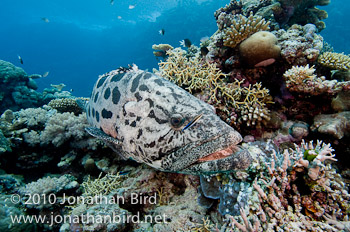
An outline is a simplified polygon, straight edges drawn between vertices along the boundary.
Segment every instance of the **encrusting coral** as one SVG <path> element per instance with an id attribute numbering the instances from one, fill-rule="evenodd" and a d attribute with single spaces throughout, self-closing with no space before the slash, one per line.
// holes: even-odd
<path id="1" fill-rule="evenodd" d="M 230 25 L 224 25 L 226 26 L 223 30 L 223 38 L 224 44 L 225 46 L 234 48 L 244 40 L 256 32 L 266 30 L 270 29 L 269 28 L 269 22 L 267 22 L 260 16 L 254 16 L 252 12 L 247 18 L 243 14 L 235 15 L 233 19 L 230 23 L 232 24 Z M 219 17 L 218 15 L 219 21 L 222 16 L 219 15 Z"/>
<path id="2" fill-rule="evenodd" d="M 278 43 L 281 48 L 281 58 L 290 64 L 297 65 L 305 65 L 312 62 L 316 61 L 323 48 L 323 39 L 321 35 L 317 34 L 317 30 L 314 24 L 307 24 L 303 26 L 294 24 L 287 30 L 281 29 L 274 32 L 278 39 Z"/>
<path id="3" fill-rule="evenodd" d="M 350 134 L 350 111 L 343 111 L 345 112 L 341 112 L 333 114 L 322 114 L 318 115 L 314 118 L 314 122 L 311 128 L 314 131 L 316 131 L 320 133 L 330 135 L 336 138 L 337 139 L 341 139 L 345 136 Z"/>
<path id="4" fill-rule="evenodd" d="M 322 65 L 323 66 L 333 69 L 346 71 L 350 70 L 350 57 L 341 53 L 329 52 L 325 52 L 321 54 L 318 59 L 318 63 Z"/>

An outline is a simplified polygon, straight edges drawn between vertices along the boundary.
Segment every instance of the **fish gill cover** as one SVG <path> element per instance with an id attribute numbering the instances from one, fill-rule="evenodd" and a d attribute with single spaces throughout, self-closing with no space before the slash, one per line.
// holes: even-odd
<path id="1" fill-rule="evenodd" d="M 348 12 L 350 4 L 339 1 L 312 0 L 304 1 L 297 0 L 185 1 L 55 1 L 21 2 L 20 6 L 8 0 L 4 0 L 0 16 L 2 29 L 0 67 L 0 169 L 1 231 L 349 231 L 349 148 L 349 52 L 347 45 L 348 27 L 340 24 L 349 20 L 338 12 Z"/>

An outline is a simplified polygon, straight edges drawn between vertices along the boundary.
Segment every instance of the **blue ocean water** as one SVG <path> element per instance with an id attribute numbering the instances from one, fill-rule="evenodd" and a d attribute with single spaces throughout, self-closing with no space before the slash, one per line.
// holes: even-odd
<path id="1" fill-rule="evenodd" d="M 152 54 L 151 44 L 168 43 L 175 47 L 179 46 L 179 41 L 188 37 L 193 43 L 198 45 L 201 37 L 213 35 L 217 28 L 213 12 L 228 3 L 230 0 L 146 0 L 117 0 L 113 1 L 109 0 L 16 0 L 1 0 L 0 7 L 0 59 L 8 61 L 20 66 L 29 74 L 50 72 L 48 77 L 37 81 L 41 90 L 51 84 L 64 83 L 68 86 L 64 90 L 73 90 L 76 96 L 89 96 L 93 85 L 98 75 L 119 67 L 134 63 L 143 69 L 151 69 L 157 67 L 158 60 Z M 321 8 L 328 11 L 330 17 L 325 20 L 327 27 L 322 33 L 326 41 L 330 43 L 337 52 L 350 53 L 347 40 L 350 35 L 347 15 L 350 10 L 350 3 L 339 0 L 333 0 L 331 4 Z M 17 55 L 22 57 L 24 64 L 20 65 Z M 165 30 L 164 36 L 157 33 L 161 29 Z"/>
<path id="2" fill-rule="evenodd" d="M 50 72 L 49 76 L 45 79 L 37 80 L 40 89 L 64 82 L 67 86 L 65 90 L 73 89 L 76 96 L 89 96 L 94 83 L 99 75 L 122 66 L 134 63 L 143 69 L 151 69 L 157 67 L 158 60 L 152 54 L 152 44 L 169 43 L 176 47 L 180 45 L 178 41 L 188 38 L 198 45 L 201 37 L 209 36 L 217 30 L 213 13 L 230 1 L 218 0 L 187 0 L 183 1 L 169 0 L 162 1 L 150 0 L 131 0 L 125 1 L 115 0 L 112 5 L 110 0 L 50 0 L 21 0 L 17 1 L 9 0 L 1 0 L 0 7 L 0 59 L 6 60 L 22 67 L 28 74 Z M 17 55 L 21 56 L 23 60 L 23 65 L 20 64 Z M 166 30 L 164 35 L 158 34 L 161 29 Z M 45 22 L 45 18 L 50 22 Z"/>

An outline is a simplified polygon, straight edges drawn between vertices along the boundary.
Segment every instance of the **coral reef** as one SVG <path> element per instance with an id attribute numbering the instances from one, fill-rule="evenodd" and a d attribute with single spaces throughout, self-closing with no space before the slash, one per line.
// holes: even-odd
<path id="1" fill-rule="evenodd" d="M 297 24 L 304 25 L 310 23 L 316 25 L 317 29 L 320 31 L 326 27 L 324 22 L 320 20 L 327 19 L 328 15 L 327 12 L 316 7 L 317 5 L 322 6 L 328 5 L 330 2 L 330 0 L 291 0 L 293 1 L 287 0 L 279 0 L 281 7 L 284 10 L 279 14 L 274 16 L 281 25 L 286 23 L 290 25 Z"/>
<path id="2" fill-rule="evenodd" d="M 183 49 L 176 48 L 176 49 L 167 51 L 169 56 L 165 61 L 159 63 L 159 74 L 166 78 L 183 87 L 192 93 L 203 91 L 201 98 L 213 105 L 218 110 L 222 110 L 226 116 L 227 121 L 234 124 L 242 122 L 246 122 L 245 125 L 250 126 L 260 126 L 260 124 L 269 120 L 269 112 L 266 108 L 267 104 L 272 103 L 271 98 L 267 89 L 262 87 L 261 83 L 256 83 L 245 87 L 241 86 L 243 81 L 236 80 L 232 83 L 225 83 L 223 77 L 227 76 L 218 69 L 215 64 L 207 63 L 202 64 L 198 58 L 185 58 Z M 236 117 L 231 118 L 232 112 L 239 113 Z"/>
<path id="3" fill-rule="evenodd" d="M 339 53 L 329 52 L 325 52 L 321 54 L 318 59 L 318 63 L 322 65 L 331 69 L 333 69 L 347 71 L 350 69 L 350 57 L 346 55 Z"/>
<path id="4" fill-rule="evenodd" d="M 308 24 L 302 26 L 294 24 L 287 31 L 282 29 L 275 32 L 278 39 L 278 43 L 281 47 L 281 58 L 290 64 L 297 65 L 305 65 L 316 61 L 323 47 L 323 37 L 316 33 L 317 31 L 314 25 Z"/>
<path id="5" fill-rule="evenodd" d="M 325 144 L 319 141 L 315 144 L 311 143 L 306 143 L 303 141 L 300 146 L 295 145 L 294 149 L 286 150 L 282 153 L 272 152 L 272 156 L 267 156 L 271 151 L 265 153 L 261 150 L 265 145 L 248 145 L 251 152 L 257 155 L 255 163 L 250 169 L 246 170 L 244 180 L 238 180 L 231 176 L 237 181 L 248 181 L 251 191 L 245 203 L 244 207 L 237 208 L 236 215 L 225 215 L 232 222 L 220 229 L 227 228 L 226 231 L 268 231 L 338 231 L 338 227 L 330 224 L 324 221 L 324 217 L 331 215 L 340 223 L 347 224 L 347 217 L 349 206 L 349 193 L 345 190 L 343 181 L 328 161 L 336 161 L 332 152 L 333 150 L 329 144 Z M 222 187 L 227 186 L 222 181 Z M 234 195 L 238 193 L 230 192 Z"/>
<path id="6" fill-rule="evenodd" d="M 286 82 L 286 86 L 289 91 L 303 94 L 312 95 L 328 94 L 333 95 L 340 92 L 344 89 L 349 89 L 350 82 L 339 82 L 336 80 L 326 80 L 325 77 L 318 77 L 314 74 L 315 70 L 313 65 L 311 68 L 308 64 L 305 66 L 294 66 L 290 69 L 285 72 L 283 76 L 284 76 Z"/>
<path id="7" fill-rule="evenodd" d="M 58 197 L 58 194 L 61 194 L 66 191 L 71 191 L 72 189 L 76 189 L 79 185 L 73 176 L 69 175 L 65 175 L 58 177 L 50 177 L 50 176 L 43 178 L 37 180 L 37 181 L 29 183 L 19 189 L 19 193 L 23 196 L 23 202 L 25 202 L 24 206 L 28 208 L 35 208 L 40 210 L 44 208 L 49 208 L 54 207 L 47 198 L 50 196 L 50 193 L 54 194 L 55 197 Z M 36 199 L 34 196 L 40 197 L 40 199 Z"/>
<path id="8" fill-rule="evenodd" d="M 4 112 L 7 109 L 18 110 L 22 108 L 31 107 L 36 107 L 40 106 L 43 102 L 42 95 L 34 90 L 38 87 L 36 87 L 35 81 L 28 77 L 23 69 L 3 60 L 0 60 L 0 101 L 1 105 L 0 109 L 0 113 Z"/>

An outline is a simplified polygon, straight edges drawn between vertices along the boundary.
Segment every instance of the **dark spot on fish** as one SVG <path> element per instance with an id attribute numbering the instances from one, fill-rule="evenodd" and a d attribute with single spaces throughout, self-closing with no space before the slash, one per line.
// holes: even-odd
<path id="1" fill-rule="evenodd" d="M 155 111 L 151 110 L 148 116 L 150 118 L 154 118 L 157 123 L 159 124 L 163 124 L 168 122 L 168 120 L 163 120 L 156 117 L 154 112 Z"/>
<path id="2" fill-rule="evenodd" d="M 129 120 L 125 120 L 125 125 L 129 125 Z"/>
<path id="3" fill-rule="evenodd" d="M 136 127 L 136 121 L 134 121 L 129 125 L 132 127 Z"/>
<path id="4" fill-rule="evenodd" d="M 141 86 L 140 84 L 139 90 L 142 91 L 149 91 L 149 89 L 146 85 L 142 84 Z"/>
<path id="5" fill-rule="evenodd" d="M 90 105 L 87 110 L 88 116 L 91 117 L 91 110 Z"/>
<path id="6" fill-rule="evenodd" d="M 138 132 L 137 138 L 138 140 L 141 136 L 143 132 L 142 129 L 139 129 Z"/>
<path id="7" fill-rule="evenodd" d="M 137 75 L 134 79 L 133 78 L 131 89 L 130 88 L 131 92 L 135 92 L 139 84 L 140 79 L 142 76 L 142 74 Z"/>
<path id="8" fill-rule="evenodd" d="M 153 100 L 152 100 L 149 98 L 147 98 L 146 101 L 148 101 L 150 105 L 151 108 L 153 108 L 154 104 Z"/>
<path id="9" fill-rule="evenodd" d="M 138 148 L 140 152 L 142 157 L 144 157 L 144 153 L 141 147 L 139 145 Z"/>
<path id="10" fill-rule="evenodd" d="M 136 92 L 135 95 L 136 98 L 138 102 L 142 100 L 142 98 L 139 93 L 140 92 Z"/>
<path id="11" fill-rule="evenodd" d="M 141 119 L 142 118 L 138 116 L 136 119 L 136 121 L 140 121 Z"/>
<path id="12" fill-rule="evenodd" d="M 115 75 L 111 78 L 111 82 L 117 82 L 121 80 L 125 74 L 126 73 L 119 73 Z"/>
<path id="13" fill-rule="evenodd" d="M 144 76 L 144 79 L 148 79 L 152 77 L 152 74 L 147 72 Z"/>
<path id="14" fill-rule="evenodd" d="M 96 109 L 92 108 L 92 117 L 95 117 L 95 110 Z"/>
<path id="15" fill-rule="evenodd" d="M 110 88 L 107 88 L 104 93 L 104 98 L 107 100 L 109 97 L 111 93 Z"/>
<path id="16" fill-rule="evenodd" d="M 103 84 L 105 81 L 107 77 L 108 76 L 103 76 L 105 77 L 100 78 L 97 84 L 96 88 L 98 88 L 103 85 Z"/>
<path id="17" fill-rule="evenodd" d="M 96 121 L 99 122 L 100 120 L 100 116 L 98 111 L 96 111 Z"/>
<path id="18" fill-rule="evenodd" d="M 120 93 L 118 89 L 118 87 L 115 87 L 112 91 L 112 101 L 114 104 L 118 104 L 118 103 L 120 99 L 121 94 Z"/>
<path id="19" fill-rule="evenodd" d="M 171 136 L 168 142 L 169 143 L 171 143 L 173 139 L 173 136 Z"/>
<path id="20" fill-rule="evenodd" d="M 98 91 L 94 97 L 94 103 L 96 103 L 98 99 L 99 93 Z"/>
<path id="21" fill-rule="evenodd" d="M 106 109 L 103 109 L 101 113 L 102 117 L 107 119 L 112 118 L 113 114 L 111 111 L 107 111 Z"/>
<path id="22" fill-rule="evenodd" d="M 156 105 L 156 108 L 160 109 L 165 115 L 169 115 L 168 109 L 167 111 L 165 108 L 164 108 L 158 105 Z"/>
<path id="23" fill-rule="evenodd" d="M 155 79 L 154 82 L 160 86 L 164 86 L 164 84 L 162 80 L 160 79 Z"/>
<path id="24" fill-rule="evenodd" d="M 158 95 L 160 95 L 162 94 L 158 91 L 156 91 L 157 96 Z"/>
<path id="25" fill-rule="evenodd" d="M 152 143 L 146 144 L 145 143 L 145 147 L 148 147 L 153 148 L 155 145 L 155 141 L 150 142 Z"/>
<path id="26" fill-rule="evenodd" d="M 173 92 L 172 95 L 174 98 L 174 99 L 178 101 L 180 97 L 181 100 L 182 95 L 177 94 Z"/>

